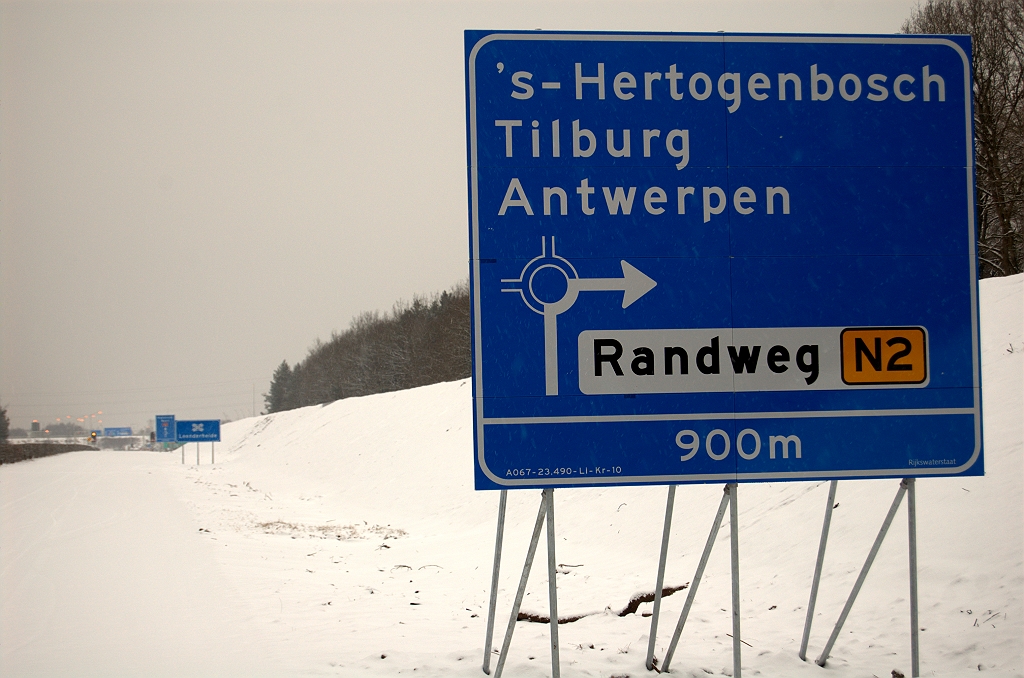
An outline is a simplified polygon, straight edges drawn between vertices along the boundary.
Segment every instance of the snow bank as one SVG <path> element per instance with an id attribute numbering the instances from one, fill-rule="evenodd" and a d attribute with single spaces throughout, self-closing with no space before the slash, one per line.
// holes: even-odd
<path id="1" fill-rule="evenodd" d="M 165 656 L 153 648 L 188 646 L 198 629 L 218 628 L 174 667 L 218 667 L 217 675 L 356 675 L 479 676 L 498 494 L 473 491 L 470 384 L 462 381 L 295 410 L 226 424 L 211 467 L 209 445 L 199 446 L 203 465 L 195 466 L 195 445 L 187 446 L 184 467 L 178 453 L 77 453 L 0 469 L 3 515 L 0 534 L 0 673 L 7 675 L 137 675 L 131 667 L 158 667 Z M 1024 275 L 981 282 L 986 477 L 923 480 L 917 484 L 922 675 L 944 676 L 982 670 L 1005 676 L 1024 675 L 1024 433 Z M 558 490 L 556 496 L 559 613 L 583 618 L 560 626 L 561 669 L 566 676 L 643 675 L 651 603 L 618 617 L 631 598 L 654 589 L 666 490 L 649 487 Z M 744 672 L 754 675 L 826 675 L 797 657 L 828 483 L 773 483 L 739 487 Z M 906 509 L 901 509 L 828 663 L 828 676 L 888 676 L 894 668 L 910 676 Z M 815 657 L 828 636 L 899 484 L 888 480 L 840 482 L 809 652 Z M 732 672 L 728 524 L 722 529 L 672 666 L 673 674 L 699 676 Z M 717 485 L 678 489 L 666 586 L 686 586 L 692 576 L 723 490 Z M 116 605 L 98 606 L 90 619 L 81 593 L 65 585 L 55 597 L 47 587 L 64 578 L 78 583 L 95 600 L 132 582 L 132 609 L 180 609 L 169 617 L 195 622 L 156 625 L 135 650 L 84 652 L 91 639 L 121 634 L 144 617 L 119 614 Z M 495 642 L 499 647 L 541 495 L 539 490 L 510 492 Z M 519 622 L 505 675 L 541 676 L 550 674 L 547 625 Z M 523 611 L 547 615 L 547 586 L 542 544 Z M 656 654 L 662 657 L 686 595 L 685 589 L 665 600 Z M 102 493 L 89 499 L 75 488 L 89 477 L 85 470 L 106 478 Z M 92 621 L 74 626 L 77 642 L 69 646 L 57 621 L 71 617 Z M 102 563 L 121 557 L 146 573 L 134 578 L 127 567 L 105 571 Z M 83 569 L 81 539 L 94 540 L 95 567 Z M 95 517 L 75 524 L 66 508 L 72 499 Z M 121 521 L 105 518 L 92 504 L 119 506 Z M 158 583 L 182 578 L 183 561 L 192 569 L 188 586 Z M 145 557 L 159 543 L 165 556 Z M 45 579 L 31 574 L 46 562 Z"/>

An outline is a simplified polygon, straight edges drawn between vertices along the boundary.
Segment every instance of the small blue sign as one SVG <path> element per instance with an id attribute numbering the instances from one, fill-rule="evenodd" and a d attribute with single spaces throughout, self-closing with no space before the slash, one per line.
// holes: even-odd
<path id="1" fill-rule="evenodd" d="M 103 430 L 103 437 L 123 437 L 132 435 L 132 431 L 131 427 L 105 427 Z"/>
<path id="2" fill-rule="evenodd" d="M 970 38 L 957 36 L 856 36 L 503 32 L 465 32 L 476 485 L 477 489 L 982 474 L 981 399 L 976 260 Z"/>
<path id="3" fill-rule="evenodd" d="M 179 420 L 175 422 L 175 440 L 178 442 L 213 442 L 220 441 L 220 420 Z"/>
<path id="4" fill-rule="evenodd" d="M 175 442 L 175 415 L 156 415 L 155 420 L 155 426 L 156 442 Z"/>

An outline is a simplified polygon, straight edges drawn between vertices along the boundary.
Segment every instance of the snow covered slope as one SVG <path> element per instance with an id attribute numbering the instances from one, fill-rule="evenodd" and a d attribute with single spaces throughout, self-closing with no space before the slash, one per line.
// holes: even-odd
<path id="1" fill-rule="evenodd" d="M 84 452 L 0 467 L 0 675 L 480 676 L 498 494 L 473 492 L 470 384 L 464 381 L 331 403 L 227 424 L 212 466 L 210 445 L 187 446 L 184 466 L 178 453 Z M 986 477 L 923 480 L 917 484 L 922 675 L 1024 675 L 1024 383 L 1024 276 L 982 282 Z M 890 676 L 893 668 L 910 676 L 907 536 L 902 507 L 824 670 L 797 657 L 828 483 L 780 483 L 739 486 L 744 671 L 748 676 Z M 619 617 L 633 595 L 653 591 L 666 493 L 663 487 L 556 490 L 559 616 L 583 618 L 559 627 L 564 676 L 644 676 L 650 603 Z M 841 481 L 808 655 L 816 656 L 832 628 L 898 486 L 896 481 Z M 732 673 L 728 523 L 722 529 L 671 668 L 674 675 L 703 676 Z M 689 584 L 722 492 L 716 485 L 680 487 L 677 496 L 666 586 Z M 539 503 L 539 490 L 511 491 L 494 644 L 499 647 Z M 550 673 L 547 625 L 519 621 L 505 675 L 541 677 Z M 542 544 L 523 610 L 547 615 L 547 585 Z M 662 657 L 686 593 L 665 597 L 656 654 Z"/>

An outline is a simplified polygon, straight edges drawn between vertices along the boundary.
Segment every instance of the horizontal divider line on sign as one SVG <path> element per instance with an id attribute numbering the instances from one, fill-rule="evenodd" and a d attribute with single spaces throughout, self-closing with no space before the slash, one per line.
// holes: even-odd
<path id="1" fill-rule="evenodd" d="M 582 423 L 604 423 L 730 419 L 805 418 L 911 416 L 976 415 L 978 411 L 974 408 L 932 408 L 930 409 L 882 410 L 801 411 L 789 412 L 736 412 L 714 413 L 676 414 L 597 415 L 536 417 L 481 418 L 484 425 L 551 424 Z"/>

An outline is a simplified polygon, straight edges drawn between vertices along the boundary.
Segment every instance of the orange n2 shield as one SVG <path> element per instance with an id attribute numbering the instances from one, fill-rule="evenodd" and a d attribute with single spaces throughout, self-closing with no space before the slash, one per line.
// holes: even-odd
<path id="1" fill-rule="evenodd" d="M 847 328 L 841 334 L 841 351 L 842 379 L 845 384 L 852 385 L 923 384 L 928 378 L 927 332 L 921 327 L 873 327 L 869 328 Z"/>

